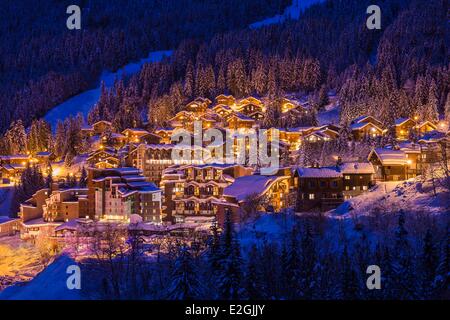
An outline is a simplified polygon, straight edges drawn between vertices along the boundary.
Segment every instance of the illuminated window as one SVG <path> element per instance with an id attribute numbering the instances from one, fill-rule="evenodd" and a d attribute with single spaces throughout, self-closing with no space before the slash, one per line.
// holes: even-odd
<path id="1" fill-rule="evenodd" d="M 309 200 L 314 200 L 315 198 L 315 194 L 309 194 L 308 198 L 309 196 Z"/>

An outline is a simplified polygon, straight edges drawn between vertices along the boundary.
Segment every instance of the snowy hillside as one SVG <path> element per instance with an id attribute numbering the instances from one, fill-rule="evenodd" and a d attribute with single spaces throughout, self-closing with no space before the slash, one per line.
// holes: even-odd
<path id="1" fill-rule="evenodd" d="M 273 24 L 281 23 L 288 19 L 292 19 L 296 20 L 300 17 L 300 13 L 312 5 L 318 3 L 325 1 L 323 0 L 293 0 L 293 4 L 286 8 L 283 14 L 268 18 L 261 21 L 256 22 L 250 25 L 250 28 L 254 29 Z"/>
<path id="2" fill-rule="evenodd" d="M 131 75 L 137 73 L 145 63 L 157 62 L 162 60 L 165 57 L 171 55 L 172 51 L 157 51 L 149 54 L 149 56 L 137 62 L 128 64 L 116 72 L 105 71 L 101 77 L 96 88 L 81 93 L 54 107 L 45 115 L 44 119 L 52 125 L 52 128 L 56 128 L 56 124 L 58 120 L 63 120 L 71 115 L 74 116 L 81 112 L 86 117 L 89 111 L 95 104 L 98 100 L 100 96 L 100 85 L 103 81 L 108 89 L 113 86 L 115 79 L 119 79 L 124 75 Z"/>
<path id="3" fill-rule="evenodd" d="M 371 215 L 376 209 L 384 212 L 395 209 L 399 210 L 401 209 L 413 212 L 425 212 L 429 214 L 438 214 L 446 212 L 450 212 L 450 196 L 449 192 L 444 190 L 436 183 L 436 194 L 435 196 L 432 181 L 421 182 L 419 177 L 402 182 L 390 182 L 380 183 L 367 193 L 344 202 L 341 206 L 330 212 L 330 216 L 341 217 Z"/>
<path id="4" fill-rule="evenodd" d="M 0 292 L 0 300 L 32 300 L 36 299 L 45 300 L 77 300 L 81 298 L 79 290 L 69 290 L 67 287 L 66 282 L 69 275 L 66 272 L 67 267 L 76 263 L 71 258 L 63 255 L 57 259 L 31 281 L 22 285 L 16 285 L 5 289 L 4 291 Z"/>
<path id="5" fill-rule="evenodd" d="M 0 187 L 0 218 L 6 216 L 4 217 L 8 217 L 11 211 L 11 206 L 14 194 L 14 188 L 10 186 L 6 186 L 2 185 Z"/>

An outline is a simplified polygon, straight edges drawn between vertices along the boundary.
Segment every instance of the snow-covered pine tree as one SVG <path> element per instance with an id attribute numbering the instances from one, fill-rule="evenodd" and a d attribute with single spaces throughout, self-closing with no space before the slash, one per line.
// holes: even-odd
<path id="1" fill-rule="evenodd" d="M 189 60 L 186 69 L 184 84 L 184 94 L 187 98 L 191 98 L 193 97 L 194 89 L 194 68 L 193 64 L 191 60 Z"/>
<path id="2" fill-rule="evenodd" d="M 194 300 L 202 297 L 202 284 L 198 277 L 198 271 L 193 260 L 189 249 L 186 245 L 182 245 L 179 249 L 173 270 L 171 276 L 170 284 L 167 290 L 167 294 L 166 298 L 170 300 Z"/>
<path id="3" fill-rule="evenodd" d="M 299 267 L 300 274 L 300 278 L 299 287 L 302 298 L 307 300 L 312 299 L 314 293 L 317 288 L 316 280 L 317 275 L 315 271 L 317 260 L 315 245 L 311 226 L 309 222 L 306 222 L 304 226 L 301 242 L 300 269 Z"/>
<path id="4" fill-rule="evenodd" d="M 450 290 L 450 223 L 448 223 L 442 240 L 439 247 L 439 260 L 438 265 L 436 271 L 436 276 L 434 280 L 434 285 L 436 292 L 437 298 L 448 298 Z"/>
<path id="5" fill-rule="evenodd" d="M 259 300 L 264 299 L 264 289 L 262 283 L 262 277 L 261 272 L 259 266 L 259 257 L 258 250 L 255 243 L 251 247 L 248 257 L 246 265 L 245 280 L 244 279 L 245 285 L 245 289 L 247 296 L 248 300 Z"/>
<path id="6" fill-rule="evenodd" d="M 438 258 L 436 254 L 436 250 L 433 241 L 433 237 L 430 229 L 428 229 L 423 240 L 423 245 L 422 252 L 420 258 L 420 267 L 421 267 L 417 273 L 420 275 L 419 283 L 421 291 L 420 297 L 425 299 L 429 299 L 434 297 L 434 282 L 436 274 L 436 270 L 438 263 Z"/>
<path id="7" fill-rule="evenodd" d="M 282 265 L 282 276 L 284 287 L 284 296 L 288 299 L 295 299 L 299 297 L 301 292 L 301 269 L 299 251 L 299 242 L 297 236 L 299 232 L 297 226 L 294 226 L 289 234 L 288 243 L 285 244 L 286 256 L 285 255 L 284 265 Z"/>
<path id="8" fill-rule="evenodd" d="M 236 300 L 242 297 L 244 289 L 242 286 L 242 272 L 241 268 L 242 264 L 239 241 L 236 237 L 230 211 L 227 211 L 225 216 L 224 229 L 220 243 L 220 267 L 217 279 L 217 292 L 218 296 L 217 298 L 225 300 Z"/>
<path id="9" fill-rule="evenodd" d="M 405 227 L 405 213 L 403 209 L 399 211 L 398 225 L 395 231 L 395 241 L 392 260 L 392 283 L 393 295 L 398 299 L 411 299 L 415 297 L 420 289 L 415 287 L 413 278 L 414 274 L 412 265 L 413 261 L 413 255 L 408 239 L 408 233 Z"/>
<path id="10" fill-rule="evenodd" d="M 347 244 L 344 244 L 343 252 L 341 256 L 340 271 L 341 292 L 343 300 L 353 300 L 358 299 L 359 286 L 357 273 L 354 268 L 351 257 L 349 253 Z"/>

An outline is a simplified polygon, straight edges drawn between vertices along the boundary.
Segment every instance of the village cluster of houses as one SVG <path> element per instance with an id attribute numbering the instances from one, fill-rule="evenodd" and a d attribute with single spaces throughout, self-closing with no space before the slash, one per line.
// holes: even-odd
<path id="1" fill-rule="evenodd" d="M 63 238 L 65 234 L 75 232 L 77 224 L 93 221 L 114 222 L 129 222 L 132 217 L 140 217 L 139 223 L 144 231 L 176 230 L 175 226 L 186 227 L 217 221 L 221 225 L 229 212 L 234 222 L 241 222 L 252 210 L 278 213 L 290 207 L 301 212 L 315 210 L 328 210 L 355 196 L 367 191 L 378 181 L 405 180 L 419 175 L 426 164 L 435 161 L 440 151 L 440 142 L 450 140 L 449 130 L 439 130 L 439 124 L 428 122 L 418 123 L 417 119 L 398 119 L 393 128 L 400 148 L 376 148 L 371 151 L 367 159 L 344 163 L 336 160 L 336 165 L 328 167 L 297 167 L 293 165 L 280 168 L 270 175 L 263 175 L 257 167 L 234 163 L 213 163 L 195 160 L 181 161 L 173 159 L 172 152 L 176 145 L 171 139 L 173 133 L 180 128 L 194 133 L 194 121 L 201 121 L 203 128 L 233 129 L 237 130 L 258 129 L 265 116 L 266 107 L 262 101 L 252 96 L 238 101 L 233 96 L 219 95 L 214 103 L 208 99 L 200 98 L 193 101 L 168 121 L 171 127 L 148 130 L 144 128 L 129 128 L 120 133 L 113 132 L 111 122 L 101 121 L 82 128 L 83 133 L 92 139 L 93 151 L 84 157 L 83 163 L 88 173 L 86 188 L 60 188 L 57 180 L 49 188 L 41 189 L 20 207 L 19 219 L 0 222 L 0 235 L 20 230 L 23 239 L 34 238 L 40 235 Z M 280 151 L 294 154 L 305 141 L 312 143 L 337 139 L 341 130 L 337 125 L 330 125 L 293 128 L 279 128 Z M 16 155 L 0 156 L 0 167 L 3 183 L 14 183 L 29 163 L 48 164 L 54 160 L 49 152 L 32 155 Z M 387 134 L 388 130 L 380 121 L 371 116 L 363 116 L 351 121 L 350 128 L 354 141 L 360 141 L 367 137 L 378 137 Z M 302 116 L 310 112 L 306 104 L 283 99 L 281 117 Z M 420 138 L 415 143 L 408 140 L 413 133 Z"/>

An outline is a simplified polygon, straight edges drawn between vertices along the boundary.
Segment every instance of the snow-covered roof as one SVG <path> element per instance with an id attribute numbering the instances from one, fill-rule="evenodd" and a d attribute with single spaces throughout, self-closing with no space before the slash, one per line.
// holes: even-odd
<path id="1" fill-rule="evenodd" d="M 16 218 L 12 218 L 4 216 L 0 216 L 0 225 L 5 223 L 9 223 L 13 221 L 18 221 L 20 220 Z"/>
<path id="2" fill-rule="evenodd" d="M 410 118 L 400 118 L 395 120 L 395 125 L 398 126 L 399 126 L 407 122 L 408 121 L 415 121 Z"/>
<path id="3" fill-rule="evenodd" d="M 224 189 L 224 196 L 230 196 L 236 198 L 237 201 L 244 201 L 249 195 L 254 194 L 262 195 L 267 191 L 274 182 L 280 180 L 288 178 L 283 176 L 276 176 L 254 175 L 253 175 L 236 178 L 232 184 Z"/>
<path id="4" fill-rule="evenodd" d="M 254 119 L 247 116 L 241 113 L 237 112 L 235 113 L 230 117 L 237 117 L 239 120 L 244 121 L 255 121 Z"/>
<path id="5" fill-rule="evenodd" d="M 77 219 L 72 219 L 60 225 L 55 228 L 55 231 L 70 230 L 77 230 L 77 226 L 78 224 Z"/>
<path id="6" fill-rule="evenodd" d="M 4 168 L 4 169 L 8 171 L 19 170 L 24 170 L 27 168 L 23 165 L 19 164 L 5 164 L 0 166 Z"/>
<path id="7" fill-rule="evenodd" d="M 140 170 L 136 168 L 132 167 L 123 167 L 119 168 L 115 168 L 101 169 L 101 170 L 113 172 L 117 172 L 121 174 L 139 174 L 140 172 Z"/>
<path id="8" fill-rule="evenodd" d="M 128 176 L 124 176 L 123 179 L 124 179 L 128 182 L 137 181 L 145 181 L 145 177 L 141 175 L 126 175 Z"/>
<path id="9" fill-rule="evenodd" d="M 81 130 L 91 131 L 94 130 L 92 125 L 83 125 L 82 127 L 81 125 Z"/>
<path id="10" fill-rule="evenodd" d="M 154 132 L 170 132 L 174 130 L 174 128 L 172 127 L 160 127 L 156 129 L 155 128 Z"/>
<path id="11" fill-rule="evenodd" d="M 42 156 L 40 157 L 50 156 L 51 154 L 51 152 L 47 151 L 43 151 L 45 152 L 40 152 L 36 153 L 36 156 Z"/>
<path id="12" fill-rule="evenodd" d="M 331 167 L 311 168 L 307 168 L 301 167 L 303 168 L 298 168 L 297 171 L 300 177 L 307 178 L 338 178 L 343 176 L 342 174 L 337 167 Z"/>
<path id="13" fill-rule="evenodd" d="M 358 117 L 352 120 L 352 123 L 361 123 L 366 121 L 371 118 L 372 119 L 378 121 L 378 120 L 371 116 L 365 115 Z"/>
<path id="14" fill-rule="evenodd" d="M 144 134 L 148 134 L 151 133 L 146 130 L 141 128 L 128 128 L 122 131 L 122 133 L 124 133 L 128 131 L 134 133 Z"/>
<path id="15" fill-rule="evenodd" d="M 44 218 L 39 218 L 31 220 L 21 223 L 25 226 L 34 226 L 36 227 L 41 226 L 56 226 L 61 224 L 63 223 L 53 222 L 47 222 L 42 219 Z"/>
<path id="16" fill-rule="evenodd" d="M 134 193 L 149 193 L 160 192 L 161 190 L 154 183 L 150 182 L 144 182 L 146 181 L 142 182 L 132 182 L 128 183 L 125 185 L 118 188 L 118 191 L 125 197 L 130 195 Z"/>
<path id="17" fill-rule="evenodd" d="M 348 162 L 350 163 L 345 163 L 340 166 L 341 172 L 344 174 L 373 174 L 376 172 L 375 171 L 372 164 L 368 162 L 362 162 L 364 163 L 358 162 Z"/>
<path id="18" fill-rule="evenodd" d="M 353 130 L 359 130 L 369 125 L 371 125 L 376 128 L 380 130 L 380 131 L 384 131 L 381 128 L 374 124 L 370 122 L 358 122 L 360 123 L 355 123 L 349 126 Z"/>
<path id="19" fill-rule="evenodd" d="M 420 128 L 426 125 L 428 125 L 436 129 L 438 127 L 435 124 L 427 120 L 427 121 L 422 122 L 417 125 L 418 128 Z"/>
<path id="20" fill-rule="evenodd" d="M 300 127 L 288 128 L 287 131 L 290 132 L 303 132 L 313 130 L 315 130 L 316 127 L 312 126 L 308 126 L 304 127 Z"/>
<path id="21" fill-rule="evenodd" d="M 420 138 L 419 143 L 431 143 L 440 141 L 448 137 L 446 133 L 435 130 L 427 132 Z"/>
<path id="22" fill-rule="evenodd" d="M 0 155 L 0 160 L 20 160 L 25 159 L 23 160 L 30 158 L 30 156 L 28 155 L 23 155 L 17 154 L 19 155 Z"/>
<path id="23" fill-rule="evenodd" d="M 381 148 L 377 148 L 373 150 L 372 150 L 370 154 L 369 155 L 369 159 L 374 152 L 378 157 L 383 165 L 403 165 L 407 164 L 407 159 L 406 154 L 404 151 Z"/>

